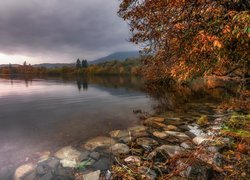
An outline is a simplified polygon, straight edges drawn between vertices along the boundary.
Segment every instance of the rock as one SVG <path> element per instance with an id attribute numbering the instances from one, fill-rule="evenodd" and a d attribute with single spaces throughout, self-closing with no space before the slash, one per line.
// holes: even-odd
<path id="1" fill-rule="evenodd" d="M 97 148 L 107 148 L 115 144 L 116 142 L 115 140 L 109 137 L 101 136 L 91 139 L 85 143 L 84 148 L 85 146 L 85 149 L 92 151 L 96 149 Z"/>
<path id="2" fill-rule="evenodd" d="M 198 136 L 194 138 L 193 139 L 192 141 L 197 145 L 204 144 L 211 141 L 212 140 L 206 137 Z"/>
<path id="3" fill-rule="evenodd" d="M 158 138 L 163 139 L 164 139 L 169 136 L 169 135 L 164 132 L 156 131 L 152 133 L 154 134 L 153 135 Z"/>
<path id="4" fill-rule="evenodd" d="M 73 173 L 73 169 L 69 168 L 64 168 L 60 167 L 56 169 L 53 174 L 57 177 L 59 177 L 54 179 L 57 179 L 60 180 L 58 179 L 67 180 L 65 179 L 69 180 L 73 180 L 74 178 Z"/>
<path id="5" fill-rule="evenodd" d="M 88 151 L 83 151 L 85 152 L 81 152 L 81 154 L 79 158 L 80 163 L 81 162 L 88 159 L 89 157 L 90 152 Z"/>
<path id="6" fill-rule="evenodd" d="M 145 137 L 149 136 L 149 133 L 145 132 L 147 131 L 143 131 L 141 132 L 135 132 L 132 134 L 133 138 Z"/>
<path id="7" fill-rule="evenodd" d="M 100 153 L 96 152 L 91 152 L 89 156 L 94 159 L 97 160 L 100 158 Z"/>
<path id="8" fill-rule="evenodd" d="M 205 115 L 202 116 L 198 119 L 196 123 L 200 126 L 206 126 L 209 122 L 208 121 L 208 117 Z"/>
<path id="9" fill-rule="evenodd" d="M 139 145 L 143 146 L 144 145 L 149 146 L 153 146 L 158 145 L 158 142 L 151 138 L 143 137 L 141 138 L 136 139 L 136 143 Z"/>
<path id="10" fill-rule="evenodd" d="M 21 179 L 26 180 L 32 180 L 37 179 L 36 176 L 36 171 L 33 171 L 27 175 L 23 178 Z M 39 180 L 40 180 L 40 179 L 39 178 Z"/>
<path id="11" fill-rule="evenodd" d="M 66 162 L 68 163 L 70 161 L 78 162 L 79 160 L 79 156 L 80 158 L 81 153 L 72 147 L 70 146 L 66 146 L 55 153 L 55 157 L 56 157 L 63 160 L 68 160 L 66 161 L 62 161 L 66 163 Z"/>
<path id="12" fill-rule="evenodd" d="M 100 170 L 96 170 L 98 171 L 91 172 L 87 174 L 84 174 L 83 176 L 83 180 L 99 180 L 99 179 L 101 172 Z"/>
<path id="13" fill-rule="evenodd" d="M 46 171 L 46 166 L 38 165 L 36 169 L 36 174 L 40 176 L 42 176 L 42 175 L 46 174 L 47 170 Z"/>
<path id="14" fill-rule="evenodd" d="M 156 128 L 164 128 L 168 127 L 164 124 L 160 122 L 153 121 L 149 119 L 146 120 L 142 123 L 144 124 L 151 127 Z"/>
<path id="15" fill-rule="evenodd" d="M 147 119 L 147 121 L 151 121 L 160 122 L 164 122 L 165 119 L 162 117 L 151 117 Z"/>
<path id="16" fill-rule="evenodd" d="M 135 163 L 139 165 L 140 165 L 141 162 L 140 157 L 136 156 L 130 156 L 126 158 L 123 160 L 127 163 Z"/>
<path id="17" fill-rule="evenodd" d="M 181 143 L 181 145 L 179 145 L 185 149 L 190 150 L 195 148 L 193 147 L 195 147 L 193 143 L 189 141 L 184 141 L 186 142 Z"/>
<path id="18" fill-rule="evenodd" d="M 147 127 L 142 125 L 138 125 L 136 126 L 135 126 L 128 128 L 128 132 L 129 131 L 133 133 L 144 131 L 145 131 L 149 128 Z"/>
<path id="19" fill-rule="evenodd" d="M 114 155 L 127 154 L 131 151 L 130 150 L 129 148 L 126 144 L 120 143 L 118 143 L 116 144 L 111 147 L 111 151 Z"/>
<path id="20" fill-rule="evenodd" d="M 204 180 L 211 179 L 211 168 L 206 165 L 206 164 L 201 161 L 197 160 L 194 161 L 196 162 L 192 162 L 192 165 L 187 164 L 187 159 L 182 159 L 178 161 L 178 165 L 180 168 L 184 168 L 186 170 L 181 171 L 180 174 L 183 177 L 189 179 L 199 179 Z"/>
<path id="21" fill-rule="evenodd" d="M 169 131 L 175 131 L 179 129 L 176 127 L 177 126 L 172 125 L 167 125 L 164 129 L 164 130 Z"/>
<path id="22" fill-rule="evenodd" d="M 51 153 L 48 151 L 40 153 L 39 161 L 37 162 L 40 162 L 45 161 L 49 159 Z"/>
<path id="23" fill-rule="evenodd" d="M 192 125 L 188 125 L 189 131 L 190 132 L 194 134 L 196 136 L 208 136 L 200 129 L 199 128 L 197 125 L 190 126 Z"/>
<path id="24" fill-rule="evenodd" d="M 132 154 L 141 155 L 143 154 L 143 149 L 138 149 L 132 148 L 131 150 Z"/>
<path id="25" fill-rule="evenodd" d="M 156 179 L 157 175 L 155 171 L 147 167 L 139 167 L 138 170 L 141 175 L 142 173 L 141 179 L 148 179 L 152 180 Z"/>
<path id="26" fill-rule="evenodd" d="M 126 137 L 121 137 L 119 140 L 119 142 L 127 144 L 133 141 L 134 139 L 134 137 L 130 136 Z"/>
<path id="27" fill-rule="evenodd" d="M 184 152 L 184 149 L 178 146 L 172 145 L 163 145 L 161 146 L 156 148 L 155 151 L 158 152 L 164 152 L 170 156 L 171 157 L 175 155 L 180 154 Z"/>
<path id="28" fill-rule="evenodd" d="M 50 170 L 49 172 L 48 172 L 44 175 L 39 178 L 39 180 L 49 180 L 53 179 L 53 176 Z M 33 180 L 34 180 L 34 179 L 33 178 Z"/>
<path id="29" fill-rule="evenodd" d="M 64 159 L 60 160 L 60 162 L 61 163 L 63 167 L 75 168 L 77 165 L 77 164 L 76 160 L 73 160 Z"/>
<path id="30" fill-rule="evenodd" d="M 46 161 L 48 166 L 53 169 L 55 169 L 60 163 L 61 162 L 57 159 L 55 158 L 51 158 Z"/>
<path id="31" fill-rule="evenodd" d="M 35 168 L 35 166 L 33 164 L 29 163 L 27 164 L 25 164 L 17 168 L 14 175 L 14 179 L 17 180 L 21 180 L 22 178 L 23 177 L 27 175 L 32 172 Z"/>
<path id="32" fill-rule="evenodd" d="M 185 140 L 190 139 L 188 138 L 190 137 L 185 134 L 180 132 L 172 131 L 163 131 L 167 134 L 170 135 L 182 140 Z"/>
<path id="33" fill-rule="evenodd" d="M 100 170 L 102 171 L 110 169 L 110 168 L 112 164 L 112 159 L 105 157 L 103 157 L 99 159 L 92 167 L 93 170 Z"/>
<path id="34" fill-rule="evenodd" d="M 112 138 L 119 138 L 129 136 L 129 132 L 126 130 L 121 131 L 123 130 L 115 130 L 113 131 L 112 131 L 109 133 Z"/>

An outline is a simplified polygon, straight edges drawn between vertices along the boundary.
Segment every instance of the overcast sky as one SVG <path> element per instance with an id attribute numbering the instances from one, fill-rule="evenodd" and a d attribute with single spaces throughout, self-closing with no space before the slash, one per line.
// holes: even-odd
<path id="1" fill-rule="evenodd" d="M 5 63 L 21 63 L 25 60 L 32 64 L 43 62 L 73 62 L 78 58 L 91 60 L 118 51 L 123 51 L 136 50 L 135 46 L 128 42 L 129 36 L 128 25 L 121 19 L 117 16 L 117 12 L 119 4 L 119 0 L 0 0 L 0 64 Z"/>

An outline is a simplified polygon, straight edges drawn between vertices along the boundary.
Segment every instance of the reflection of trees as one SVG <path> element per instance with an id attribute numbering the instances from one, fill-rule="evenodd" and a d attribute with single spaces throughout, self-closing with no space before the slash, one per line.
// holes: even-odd
<path id="1" fill-rule="evenodd" d="M 174 84 L 170 85 L 156 84 L 146 84 L 146 90 L 149 94 L 157 103 L 153 107 L 156 113 L 161 113 L 165 112 L 170 111 L 178 113 L 187 113 L 193 111 L 203 111 L 204 108 L 208 108 L 208 106 L 212 107 L 219 105 L 224 101 L 236 95 L 237 84 L 233 84 L 222 82 L 224 83 L 218 83 L 216 86 L 212 87 L 208 84 L 207 80 L 197 80 L 190 84 Z M 198 107 L 193 107 L 196 105 Z"/>
<path id="2" fill-rule="evenodd" d="M 85 91 L 86 90 L 88 90 L 88 79 L 85 77 L 81 77 L 77 76 L 76 78 L 77 86 L 80 92 L 81 90 L 81 89 Z"/>

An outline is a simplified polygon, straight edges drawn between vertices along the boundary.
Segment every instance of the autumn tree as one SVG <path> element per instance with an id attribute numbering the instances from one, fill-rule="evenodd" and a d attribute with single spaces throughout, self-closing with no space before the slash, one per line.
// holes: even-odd
<path id="1" fill-rule="evenodd" d="M 235 72 L 241 75 L 248 74 L 250 65 L 250 47 L 249 49 L 250 41 L 250 0 L 122 0 L 118 14 L 125 20 L 129 22 L 132 34 L 131 41 L 137 44 L 141 44 L 145 47 L 143 52 L 150 55 L 145 60 L 144 73 L 147 78 L 152 79 L 166 78 L 170 76 L 180 80 L 184 80 L 195 77 L 214 74 L 219 75 L 226 75 Z"/>
<path id="2" fill-rule="evenodd" d="M 82 68 L 87 68 L 88 66 L 88 61 L 86 60 L 82 60 Z"/>

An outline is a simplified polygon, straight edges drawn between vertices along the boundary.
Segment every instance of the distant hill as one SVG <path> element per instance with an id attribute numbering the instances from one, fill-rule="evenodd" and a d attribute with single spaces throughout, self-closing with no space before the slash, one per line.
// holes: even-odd
<path id="1" fill-rule="evenodd" d="M 0 64 L 0 67 L 9 67 L 9 64 Z M 12 67 L 18 67 L 20 65 L 18 64 L 11 64 Z"/>
<path id="2" fill-rule="evenodd" d="M 75 63 L 44 63 L 40 64 L 36 64 L 32 66 L 35 67 L 44 67 L 48 69 L 58 68 L 67 67 L 75 67 Z"/>
<path id="3" fill-rule="evenodd" d="M 124 52 L 119 52 L 113 53 L 107 56 L 97 59 L 88 63 L 92 64 L 96 64 L 108 61 L 114 61 L 112 60 L 122 61 L 126 60 L 128 58 L 136 58 L 140 56 L 138 51 L 128 51 Z"/>

